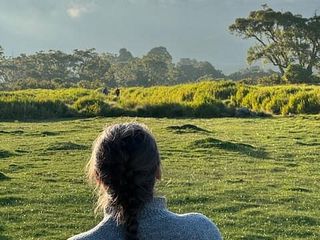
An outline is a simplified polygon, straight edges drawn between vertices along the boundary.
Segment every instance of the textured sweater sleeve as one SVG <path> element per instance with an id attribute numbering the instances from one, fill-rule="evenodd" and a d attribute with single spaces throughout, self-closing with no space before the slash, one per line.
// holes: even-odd
<path id="1" fill-rule="evenodd" d="M 199 225 L 198 232 L 197 230 L 198 238 L 200 240 L 222 240 L 222 237 L 220 232 L 218 228 L 209 218 L 202 214 L 197 214 L 197 221 Z"/>

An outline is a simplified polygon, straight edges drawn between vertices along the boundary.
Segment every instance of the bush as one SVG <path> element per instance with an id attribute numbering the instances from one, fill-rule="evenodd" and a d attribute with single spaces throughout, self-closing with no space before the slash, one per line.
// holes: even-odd
<path id="1" fill-rule="evenodd" d="M 192 108 L 184 105 L 178 104 L 161 104 L 157 105 L 146 105 L 139 107 L 136 108 L 136 115 L 143 117 L 191 117 L 193 116 L 192 112 Z"/>
<path id="2" fill-rule="evenodd" d="M 271 86 L 272 85 L 278 85 L 284 83 L 284 82 L 280 75 L 275 73 L 272 74 L 272 75 L 259 78 L 257 81 L 258 84 Z"/>
<path id="3" fill-rule="evenodd" d="M 235 115 L 235 111 L 234 108 L 226 106 L 223 102 L 215 100 L 210 102 L 199 104 L 201 105 L 194 106 L 194 116 L 197 117 L 202 117 L 206 118 L 211 117 L 231 117 Z"/>
<path id="4" fill-rule="evenodd" d="M 106 103 L 101 99 L 92 97 L 93 96 L 86 96 L 79 98 L 73 105 L 74 109 L 83 116 L 91 117 L 92 116 L 107 116 L 109 111 L 109 105 Z"/>
<path id="5" fill-rule="evenodd" d="M 301 92 L 295 95 L 291 96 L 289 100 L 288 105 L 283 108 L 282 114 L 286 115 L 289 114 L 308 114 L 306 113 L 313 114 L 319 114 L 320 112 L 320 91 L 315 91 L 311 92 Z"/>
<path id="6" fill-rule="evenodd" d="M 70 117 L 75 115 L 75 112 L 68 108 L 66 104 L 60 101 L 56 100 L 52 101 L 53 100 L 41 101 L 32 101 L 28 100 L 20 101 L 19 100 L 13 101 L 0 101 L 0 119 L 40 119 L 51 118 Z"/>

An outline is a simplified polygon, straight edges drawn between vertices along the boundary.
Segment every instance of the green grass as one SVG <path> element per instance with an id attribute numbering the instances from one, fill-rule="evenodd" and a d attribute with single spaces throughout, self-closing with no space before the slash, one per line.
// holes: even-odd
<path id="1" fill-rule="evenodd" d="M 31 122 L 0 122 L 0 239 L 41 239 L 48 240 L 63 239 L 89 229 L 100 221 L 101 217 L 94 218 L 94 197 L 84 178 L 84 167 L 90 155 L 92 142 L 105 124 L 135 120 L 146 123 L 150 127 L 157 139 L 161 154 L 163 169 L 163 180 L 157 184 L 157 192 L 167 197 L 169 210 L 180 213 L 193 211 L 205 214 L 217 224 L 225 239 L 320 239 L 320 166 L 319 162 L 320 150 L 320 115 L 310 116 L 245 119 L 230 118 L 210 119 L 104 118 Z"/>
<path id="2" fill-rule="evenodd" d="M 120 98 L 115 97 L 111 92 L 108 96 L 103 95 L 100 90 L 78 89 L 59 89 L 55 90 L 35 89 L 8 92 L 0 91 L 0 119 L 4 120 L 49 119 L 71 117 L 93 117 L 97 116 L 114 117 L 124 116 L 153 117 L 200 117 L 204 118 L 217 117 L 237 117 L 262 116 L 266 113 L 274 115 L 313 114 L 320 114 L 320 86 L 312 85 L 290 85 L 268 86 L 252 86 L 230 81 L 221 81 L 217 80 L 171 86 L 158 86 L 146 88 L 140 87 L 122 88 Z"/>

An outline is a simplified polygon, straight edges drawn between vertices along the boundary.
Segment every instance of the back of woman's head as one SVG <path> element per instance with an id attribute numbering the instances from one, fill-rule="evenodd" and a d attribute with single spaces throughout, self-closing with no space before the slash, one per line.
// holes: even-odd
<path id="1" fill-rule="evenodd" d="M 109 213 L 113 217 L 124 226 L 126 239 L 138 239 L 137 235 L 138 231 L 138 221 L 137 217 L 139 212 L 148 201 L 152 199 L 156 173 L 160 165 L 159 152 L 154 138 L 148 130 L 146 126 L 135 123 L 127 123 L 113 125 L 105 129 L 102 133 L 96 140 L 93 147 L 92 157 L 88 165 L 89 169 L 88 175 L 91 180 L 99 184 L 99 197 L 98 206 L 107 209 Z"/>

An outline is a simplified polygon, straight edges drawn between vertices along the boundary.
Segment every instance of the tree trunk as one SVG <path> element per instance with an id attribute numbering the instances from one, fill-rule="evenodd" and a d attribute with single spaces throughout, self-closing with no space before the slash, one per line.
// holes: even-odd
<path id="1" fill-rule="evenodd" d="M 311 63 L 307 66 L 307 70 L 310 74 L 311 76 L 313 72 L 313 64 Z"/>
<path id="2" fill-rule="evenodd" d="M 283 76 L 285 71 L 284 72 L 284 68 L 283 67 L 278 65 L 279 71 L 280 69 L 281 76 Z"/>

